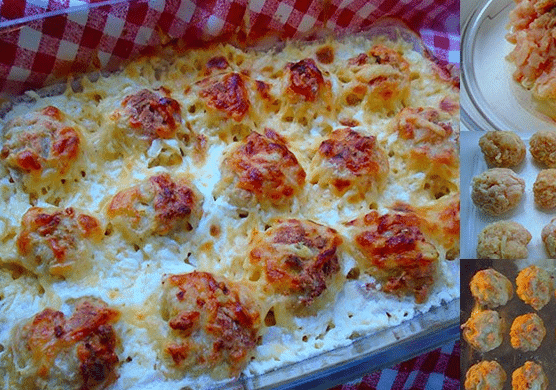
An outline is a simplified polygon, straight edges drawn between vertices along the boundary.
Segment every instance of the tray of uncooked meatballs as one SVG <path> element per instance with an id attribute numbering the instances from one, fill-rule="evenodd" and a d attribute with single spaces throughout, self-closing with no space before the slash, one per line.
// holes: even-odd
<path id="1" fill-rule="evenodd" d="M 461 301 L 462 369 L 465 390 L 486 389 L 511 389 L 515 390 L 556 388 L 556 359 L 554 355 L 556 344 L 556 318 L 553 314 L 556 310 L 556 301 L 554 289 L 554 277 L 556 273 L 556 260 L 547 259 L 538 261 L 526 260 L 462 260 L 461 273 L 462 297 Z"/>
<path id="2" fill-rule="evenodd" d="M 461 258 L 498 259 L 531 259 L 556 258 L 556 131 L 547 130 L 534 133 L 519 133 L 507 131 L 471 132 L 461 132 L 461 254 Z"/>

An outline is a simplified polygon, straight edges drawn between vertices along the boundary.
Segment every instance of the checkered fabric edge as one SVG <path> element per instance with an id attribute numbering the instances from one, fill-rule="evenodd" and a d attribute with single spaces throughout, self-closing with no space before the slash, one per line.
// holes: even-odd
<path id="1" fill-rule="evenodd" d="M 114 70 L 127 60 L 149 52 L 172 39 L 179 38 L 192 45 L 201 45 L 209 41 L 230 39 L 233 35 L 248 41 L 275 34 L 283 39 L 310 37 L 317 31 L 331 31 L 341 34 L 363 31 L 380 18 L 393 17 L 401 19 L 412 29 L 420 33 L 425 44 L 441 64 L 459 64 L 459 1 L 455 0 L 346 0 L 110 0 L 106 1 L 90 0 L 0 0 L 0 91 L 20 92 L 26 89 L 40 87 L 71 74 L 81 74 L 101 69 Z"/>
<path id="2" fill-rule="evenodd" d="M 460 390 L 460 342 L 456 341 L 445 346 L 402 363 L 396 365 L 390 368 L 375 372 L 364 377 L 357 383 L 338 386 L 329 390 L 423 390 L 427 389 L 450 390 Z"/>

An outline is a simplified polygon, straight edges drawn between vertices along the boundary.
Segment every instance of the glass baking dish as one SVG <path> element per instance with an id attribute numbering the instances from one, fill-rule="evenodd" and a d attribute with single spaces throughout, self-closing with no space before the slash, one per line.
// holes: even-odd
<path id="1" fill-rule="evenodd" d="M 513 0 L 479 0 L 465 22 L 462 31 L 461 53 L 462 87 L 460 96 L 462 109 L 461 118 L 463 126 L 470 130 L 508 130 L 526 132 L 534 132 L 548 128 L 556 128 L 556 122 L 537 111 L 530 92 L 521 87 L 512 77 L 514 69 L 513 64 L 504 59 L 514 47 L 505 38 L 509 21 L 509 13 L 515 4 Z"/>
<path id="2" fill-rule="evenodd" d="M 354 339 L 349 345 L 324 352 L 307 359 L 287 365 L 261 375 L 242 377 L 236 380 L 220 385 L 218 389 L 271 389 L 304 388 L 326 389 L 359 378 L 364 374 L 390 366 L 436 348 L 449 342 L 459 339 L 459 316 L 460 300 L 456 298 L 417 315 L 413 318 L 400 324 Z M 41 20 L 33 16 L 27 20 L 1 23 L 0 30 L 18 28 L 19 23 Z M 93 6 L 123 3 L 123 0 L 117 0 L 99 3 Z M 87 8 L 78 7 L 71 10 L 78 16 L 80 12 L 86 12 Z M 415 39 L 416 34 L 408 32 L 402 36 L 406 39 Z M 449 264 L 450 268 L 458 268 L 459 259 Z M 59 88 L 46 88 L 47 93 L 59 92 Z M 415 41 L 415 47 L 424 50 L 421 42 Z M 388 32 L 381 26 L 374 34 Z M 56 17 L 59 13 L 55 12 L 45 17 Z"/>

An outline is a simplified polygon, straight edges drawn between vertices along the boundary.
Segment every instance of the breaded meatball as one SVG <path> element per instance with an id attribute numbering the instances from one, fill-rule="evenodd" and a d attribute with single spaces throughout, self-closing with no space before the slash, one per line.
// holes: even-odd
<path id="1" fill-rule="evenodd" d="M 80 212 L 70 207 L 64 209 L 52 207 L 47 208 L 31 207 L 22 217 L 20 233 L 17 238 L 17 248 L 26 267 L 35 272 L 44 273 L 60 276 L 68 276 L 75 270 L 84 267 L 91 256 L 92 247 L 102 239 L 104 232 L 97 218 Z"/>
<path id="2" fill-rule="evenodd" d="M 365 136 L 349 128 L 334 130 L 328 138 L 321 143 L 311 163 L 311 183 L 318 183 L 323 187 L 330 187 L 335 194 L 342 196 L 348 191 L 352 194 L 350 199 L 359 200 L 367 198 L 375 198 L 385 187 L 389 171 L 388 157 L 374 136 Z"/>
<path id="3" fill-rule="evenodd" d="M 310 305 L 327 287 L 327 283 L 340 269 L 336 251 L 342 240 L 336 230 L 327 227 L 307 220 L 289 219 L 285 220 L 279 220 L 264 232 L 255 232 L 250 247 L 252 248 L 249 253 L 250 262 L 263 270 L 266 282 L 274 291 L 294 298 L 294 305 Z"/>
<path id="4" fill-rule="evenodd" d="M 471 293 L 475 299 L 480 305 L 492 308 L 504 305 L 513 297 L 513 287 L 510 281 L 502 274 L 494 269 L 488 268 L 477 272 L 472 278 L 470 282 L 470 289 Z"/>
<path id="5" fill-rule="evenodd" d="M 518 165 L 524 160 L 526 153 L 526 146 L 522 139 L 513 131 L 488 131 L 479 139 L 479 145 L 487 163 L 490 166 L 505 168 L 514 167 Z"/>
<path id="6" fill-rule="evenodd" d="M 542 240 L 544 243 L 546 251 L 550 258 L 556 259 L 556 218 L 553 218 L 550 223 L 543 227 L 541 234 Z"/>
<path id="7" fill-rule="evenodd" d="M 518 296 L 522 301 L 531 306 L 536 310 L 542 309 L 550 300 L 553 283 L 550 275 L 546 270 L 534 265 L 532 265 L 520 271 L 516 279 L 516 292 Z"/>
<path id="8" fill-rule="evenodd" d="M 220 191 L 227 190 L 230 201 L 240 207 L 253 206 L 253 200 L 265 205 L 283 206 L 291 203 L 294 197 L 301 189 L 305 183 L 306 174 L 295 156 L 288 148 L 284 139 L 272 130 L 266 128 L 265 135 L 253 132 L 242 141 L 232 147 L 227 154 L 221 166 L 222 178 L 215 191 L 215 195 L 219 195 Z"/>
<path id="9" fill-rule="evenodd" d="M 513 348 L 526 352 L 537 350 L 541 344 L 546 334 L 546 330 L 542 320 L 536 313 L 527 313 L 529 314 L 522 315 L 515 318 L 512 324 L 510 332 L 511 342 Z"/>
<path id="10" fill-rule="evenodd" d="M 556 131 L 548 130 L 540 131 L 532 135 L 529 142 L 531 155 L 538 163 L 550 168 L 556 168 Z"/>
<path id="11" fill-rule="evenodd" d="M 464 339 L 475 349 L 481 352 L 488 352 L 498 347 L 502 343 L 503 337 L 503 322 L 498 312 L 491 310 L 484 310 L 482 311 L 474 311 L 469 319 L 463 324 L 461 326 Z"/>
<path id="12" fill-rule="evenodd" d="M 534 199 L 537 206 L 547 209 L 552 209 L 556 208 L 556 169 L 542 169 L 539 173 L 533 186 Z"/>
<path id="13" fill-rule="evenodd" d="M 16 118 L 7 123 L 2 132 L 0 159 L 7 165 L 18 170 L 24 174 L 25 184 L 33 185 L 37 182 L 46 184 L 50 184 L 68 176 L 71 169 L 75 164 L 81 153 L 82 141 L 80 132 L 66 120 L 66 116 L 56 107 L 49 106 L 38 112 L 32 112 Z"/>
<path id="14" fill-rule="evenodd" d="M 439 254 L 436 248 L 425 235 L 421 229 L 422 222 L 414 213 L 394 212 L 381 215 L 376 211 L 372 212 L 359 219 L 349 222 L 350 226 L 356 227 L 353 236 L 357 259 L 362 269 L 382 281 L 382 291 L 400 294 L 412 294 L 418 304 L 424 302 L 434 281 Z"/>
<path id="15" fill-rule="evenodd" d="M 482 361 L 470 367 L 466 374 L 465 385 L 465 390 L 502 390 L 505 382 L 507 378 L 507 374 L 499 363 L 495 361 Z"/>
<path id="16" fill-rule="evenodd" d="M 505 168 L 492 168 L 473 178 L 472 182 L 473 188 L 472 187 L 471 197 L 474 203 L 484 212 L 496 216 L 504 213 L 517 207 L 521 199 L 525 189 L 525 181 L 515 174 L 511 169 Z"/>
<path id="17" fill-rule="evenodd" d="M 546 390 L 548 387 L 548 379 L 541 365 L 528 360 L 524 365 L 515 370 L 512 375 L 512 389 L 515 390 Z"/>
<path id="18" fill-rule="evenodd" d="M 114 196 L 108 206 L 107 213 L 114 227 L 118 229 L 130 239 L 140 238 L 150 234 L 163 235 L 178 231 L 190 231 L 196 227 L 202 215 L 203 196 L 190 181 L 183 177 L 172 178 L 167 172 L 151 177 L 137 185 L 119 192 Z"/>
<path id="19" fill-rule="evenodd" d="M 168 354 L 177 370 L 197 373 L 206 372 L 217 378 L 237 376 L 247 365 L 259 340 L 259 329 L 261 325 L 261 318 L 258 309 L 249 296 L 247 290 L 240 285 L 206 272 L 195 272 L 168 276 L 163 279 L 162 313 L 171 330 L 171 340 L 165 347 L 165 353 Z"/>
<path id="20" fill-rule="evenodd" d="M 478 237 L 477 254 L 478 258 L 483 259 L 523 259 L 528 257 L 528 253 L 527 246 L 533 236 L 519 223 L 512 221 L 500 221 L 489 224 L 480 232 Z"/>
<path id="21" fill-rule="evenodd" d="M 94 298 L 82 298 L 76 302 L 74 312 L 69 318 L 62 312 L 47 308 L 28 320 L 14 327 L 9 347 L 17 383 L 21 384 L 22 388 L 53 389 L 104 389 L 117 378 L 117 368 L 119 361 L 116 350 L 120 340 L 113 327 L 119 317 L 119 312 L 109 307 L 103 302 Z"/>

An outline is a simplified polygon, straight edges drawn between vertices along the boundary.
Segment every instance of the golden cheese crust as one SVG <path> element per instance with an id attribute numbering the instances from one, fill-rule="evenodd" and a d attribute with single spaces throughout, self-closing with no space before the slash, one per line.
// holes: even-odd
<path id="1" fill-rule="evenodd" d="M 215 110 L 221 111 L 226 117 L 234 120 L 239 123 L 249 110 L 250 103 L 243 75 L 236 73 L 229 73 L 222 76 L 206 79 L 201 82 L 202 88 L 199 93 L 200 97 L 204 100 L 207 106 Z"/>
<path id="2" fill-rule="evenodd" d="M 9 348 L 12 356 L 13 372 L 20 382 L 30 384 L 40 389 L 80 388 L 84 390 L 105 388 L 117 378 L 117 366 L 119 359 L 116 353 L 119 338 L 113 327 L 119 317 L 119 312 L 109 307 L 102 301 L 92 298 L 82 298 L 76 302 L 73 314 L 68 318 L 62 312 L 47 308 L 42 311 L 29 320 L 15 327 Z"/>
<path id="3" fill-rule="evenodd" d="M 358 251 L 357 258 L 363 269 L 383 282 L 382 291 L 399 294 L 412 294 L 418 304 L 424 302 L 434 281 L 439 255 L 435 247 L 423 233 L 420 227 L 422 222 L 414 213 L 393 212 L 381 215 L 377 211 L 372 212 L 357 220 L 351 222 L 350 225 L 358 227 L 359 231 L 353 237 L 354 244 Z"/>
<path id="4" fill-rule="evenodd" d="M 328 138 L 321 143 L 318 150 L 311 163 L 311 183 L 317 183 L 324 187 L 329 187 L 336 194 L 341 196 L 348 191 L 353 192 L 352 198 L 357 200 L 364 199 L 374 200 L 378 194 L 384 189 L 388 177 L 389 169 L 388 157 L 374 136 L 365 136 L 350 128 L 344 128 L 333 131 Z"/>
<path id="5" fill-rule="evenodd" d="M 282 138 L 272 130 L 266 129 L 264 135 L 254 132 L 230 150 L 224 160 L 221 168 L 222 174 L 222 180 L 219 190 L 228 187 L 230 201 L 241 207 L 252 204 L 254 200 L 263 205 L 268 204 L 275 206 L 283 206 L 291 203 L 292 199 L 301 189 L 305 183 L 306 174 L 294 154 L 290 151 Z"/>
<path id="6" fill-rule="evenodd" d="M 342 243 L 342 238 L 334 229 L 306 220 L 289 219 L 285 220 L 278 220 L 264 232 L 255 232 L 251 240 L 250 246 L 249 259 L 252 265 L 256 266 L 256 271 L 264 274 L 264 280 L 272 290 L 281 294 L 292 297 L 294 306 L 309 306 L 327 287 L 327 283 L 340 269 L 337 253 L 338 246 Z"/>
<path id="7" fill-rule="evenodd" d="M 244 292 L 241 286 L 206 272 L 195 272 L 168 276 L 163 281 L 163 291 L 162 304 L 163 316 L 168 322 L 168 326 L 172 329 L 171 334 L 172 340 L 165 346 L 164 353 L 168 355 L 179 370 L 204 370 L 215 376 L 237 376 L 248 362 L 259 340 L 260 316 L 256 306 Z"/>
<path id="8" fill-rule="evenodd" d="M 12 120 L 4 128 L 2 134 L 2 147 L 0 151 L 0 159 L 8 166 L 22 172 L 26 184 L 33 185 L 37 181 L 42 185 L 54 183 L 66 177 L 81 154 L 82 142 L 80 132 L 66 121 L 66 115 L 54 106 L 48 106 L 37 112 L 32 112 Z"/>
<path id="9" fill-rule="evenodd" d="M 195 228 L 202 214 L 203 196 L 187 179 L 180 177 L 174 178 L 164 172 L 163 174 L 153 176 L 137 185 L 119 192 L 114 196 L 108 206 L 107 213 L 114 227 L 120 230 L 130 239 L 154 234 L 159 235 L 166 235 L 175 231 L 190 231 Z"/>
<path id="10" fill-rule="evenodd" d="M 90 262 L 92 247 L 102 239 L 104 232 L 98 219 L 90 215 L 82 213 L 72 208 L 49 208 L 31 207 L 22 217 L 20 233 L 17 238 L 17 248 L 19 253 L 23 258 L 24 265 L 32 271 L 59 276 L 70 276 L 75 268 L 79 269 Z"/>

